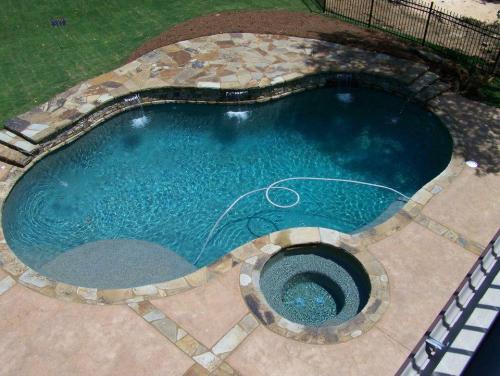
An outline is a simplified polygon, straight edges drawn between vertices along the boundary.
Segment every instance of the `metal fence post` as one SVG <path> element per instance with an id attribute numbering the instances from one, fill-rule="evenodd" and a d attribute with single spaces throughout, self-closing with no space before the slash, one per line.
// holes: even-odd
<path id="1" fill-rule="evenodd" d="M 495 62 L 493 69 L 492 74 L 495 75 L 498 73 L 500 73 L 499 69 L 500 67 L 500 48 L 499 48 Z"/>
<path id="2" fill-rule="evenodd" d="M 374 5 L 374 1 L 376 0 L 371 0 L 371 3 L 369 16 L 368 27 L 371 27 L 373 11 Z"/>
<path id="3" fill-rule="evenodd" d="M 425 28 L 424 33 L 423 39 L 422 41 L 422 45 L 425 45 L 426 40 L 428 31 L 428 26 L 429 28 L 430 21 L 432 14 L 434 2 L 431 2 L 429 10 L 429 12 Z"/>

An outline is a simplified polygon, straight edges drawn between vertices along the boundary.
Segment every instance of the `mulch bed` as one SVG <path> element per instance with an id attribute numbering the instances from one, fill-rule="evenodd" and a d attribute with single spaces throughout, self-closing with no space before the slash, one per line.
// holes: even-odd
<path id="1" fill-rule="evenodd" d="M 133 61 L 144 54 L 157 48 L 181 41 L 214 34 L 236 32 L 245 32 L 293 36 L 318 39 L 358 47 L 368 50 L 386 53 L 394 56 L 424 62 L 422 55 L 417 53 L 415 45 L 404 41 L 384 32 L 368 29 L 317 14 L 276 10 L 270 11 L 233 11 L 211 14 L 188 20 L 175 26 L 143 44 L 128 57 L 127 62 Z M 450 81 L 456 83 L 463 79 L 463 73 L 452 63 L 448 61 L 446 65 L 436 64 L 431 61 L 424 61 L 434 70 Z"/>
<path id="2" fill-rule="evenodd" d="M 399 40 L 385 33 L 365 29 L 334 19 L 315 14 L 285 11 L 231 11 L 212 14 L 188 20 L 175 26 L 143 44 L 129 56 L 128 61 L 131 61 L 154 49 L 181 41 L 209 35 L 234 32 L 245 32 L 293 36 L 318 39 L 350 45 L 354 45 L 383 52 L 388 51 L 401 53 L 408 58 L 408 46 Z"/>

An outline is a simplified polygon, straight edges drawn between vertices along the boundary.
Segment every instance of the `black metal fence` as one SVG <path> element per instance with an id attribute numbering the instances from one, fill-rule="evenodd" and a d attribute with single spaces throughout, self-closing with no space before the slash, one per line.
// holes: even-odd
<path id="1" fill-rule="evenodd" d="M 474 66 L 487 73 L 500 74 L 500 25 L 485 25 L 478 21 L 455 14 L 435 6 L 433 2 L 425 3 L 419 0 L 317 0 L 325 13 L 356 22 L 365 26 L 376 28 L 433 48 L 470 66 Z"/>
<path id="2" fill-rule="evenodd" d="M 479 300 L 490 286 L 493 280 L 497 274 L 499 269 L 498 253 L 500 252 L 497 242 L 500 237 L 500 229 L 497 232 L 472 267 L 428 329 L 407 358 L 396 374 L 397 376 L 408 375 L 431 375 L 439 362 L 443 354 L 448 348 L 452 338 L 458 331 L 464 327 L 466 320 L 477 305 Z M 439 327 L 445 328 L 440 333 L 446 340 L 441 339 L 439 342 L 444 345 L 442 349 L 435 348 L 432 339 L 437 340 L 431 335 L 438 331 Z M 455 306 L 455 314 L 452 313 Z M 490 308 L 494 310 L 495 306 Z M 448 343 L 445 346 L 443 342 Z"/>

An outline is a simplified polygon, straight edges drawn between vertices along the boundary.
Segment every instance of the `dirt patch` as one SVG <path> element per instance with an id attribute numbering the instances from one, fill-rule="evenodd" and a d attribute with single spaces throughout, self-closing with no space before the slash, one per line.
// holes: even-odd
<path id="1" fill-rule="evenodd" d="M 212 14 L 192 19 L 175 26 L 143 44 L 128 57 L 128 62 L 132 61 L 146 53 L 163 46 L 198 37 L 222 33 L 245 32 L 293 36 L 323 40 L 389 54 L 398 57 L 426 63 L 434 70 L 458 89 L 460 81 L 464 80 L 464 71 L 451 61 L 446 61 L 429 59 L 419 51 L 424 50 L 421 46 L 404 41 L 384 32 L 368 29 L 317 14 L 285 11 L 232 11 Z"/>
<path id="2" fill-rule="evenodd" d="M 471 17 L 487 23 L 491 23 L 498 20 L 497 12 L 500 12 L 500 2 L 497 0 L 439 0 L 438 6 L 444 9 L 466 17 Z M 434 0 L 425 0 L 425 2 L 429 3 Z"/>

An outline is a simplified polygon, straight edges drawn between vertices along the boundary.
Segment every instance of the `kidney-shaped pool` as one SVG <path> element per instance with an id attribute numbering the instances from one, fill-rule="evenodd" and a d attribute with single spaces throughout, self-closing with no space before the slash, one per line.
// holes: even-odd
<path id="1" fill-rule="evenodd" d="M 129 287 L 173 279 L 214 261 L 249 240 L 280 229 L 303 226 L 319 226 L 352 233 L 373 225 L 402 204 L 401 196 L 387 189 L 343 182 L 310 180 L 291 180 L 281 184 L 293 190 L 279 189 L 269 191 L 272 200 L 285 206 L 297 200 L 294 191 L 300 193 L 300 203 L 290 208 L 271 206 L 262 191 L 243 197 L 218 224 L 201 254 L 205 241 L 222 213 L 242 194 L 268 185 L 277 180 L 293 177 L 319 177 L 349 179 L 388 186 L 410 197 L 445 168 L 451 158 L 452 142 L 447 129 L 430 113 L 420 106 L 383 92 L 358 88 L 346 90 L 323 88 L 260 104 L 237 105 L 166 104 L 125 112 L 106 122 L 75 142 L 48 155 L 30 169 L 13 188 L 4 206 L 3 227 L 7 243 L 23 262 L 43 274 L 60 281 L 88 287 L 109 288 Z"/>

